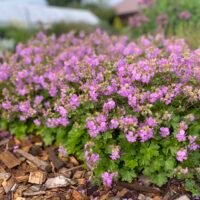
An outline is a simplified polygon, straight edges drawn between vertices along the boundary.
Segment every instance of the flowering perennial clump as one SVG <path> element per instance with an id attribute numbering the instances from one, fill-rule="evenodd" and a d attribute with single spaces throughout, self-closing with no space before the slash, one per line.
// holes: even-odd
<path id="1" fill-rule="evenodd" d="M 114 178 L 119 178 L 126 181 L 131 181 L 141 173 L 151 178 L 152 182 L 162 186 L 168 178 L 176 175 L 174 171 L 178 165 L 191 171 L 198 167 L 200 159 L 199 150 L 200 118 L 200 49 L 191 50 L 182 39 L 167 39 L 160 37 L 142 37 L 135 41 L 130 41 L 124 36 L 110 36 L 98 29 L 96 32 L 86 36 L 83 32 L 76 36 L 72 32 L 61 36 L 57 38 L 53 36 L 49 37 L 40 33 L 26 44 L 18 44 L 15 54 L 4 57 L 4 61 L 0 66 L 0 102 L 1 128 L 8 129 L 19 137 L 31 133 L 40 134 L 48 145 L 55 141 L 60 147 L 59 152 L 63 154 L 63 144 L 67 150 L 67 154 L 75 154 L 84 160 L 89 168 L 93 171 L 94 177 L 102 178 L 104 185 L 111 187 Z"/>

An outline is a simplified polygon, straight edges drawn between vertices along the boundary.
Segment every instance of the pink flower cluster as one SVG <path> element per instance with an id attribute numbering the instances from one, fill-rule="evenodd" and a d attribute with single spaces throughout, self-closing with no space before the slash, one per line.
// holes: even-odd
<path id="1" fill-rule="evenodd" d="M 102 175 L 103 184 L 107 187 L 111 187 L 113 182 L 113 178 L 116 177 L 117 174 L 115 173 L 104 172 Z"/>
<path id="2" fill-rule="evenodd" d="M 59 127 L 65 127 L 76 122 L 76 118 L 72 118 L 73 114 L 78 114 L 82 108 L 85 121 L 85 127 L 90 137 L 94 140 L 106 132 L 120 132 L 128 143 L 142 142 L 143 143 L 152 139 L 156 136 L 163 140 L 173 136 L 182 145 L 189 145 L 177 152 L 177 160 L 181 162 L 187 159 L 187 152 L 199 149 L 198 136 L 190 136 L 186 122 L 180 122 L 178 132 L 173 135 L 170 124 L 171 116 L 168 112 L 168 108 L 175 107 L 174 113 L 179 112 L 183 108 L 189 113 L 190 106 L 199 105 L 200 101 L 200 49 L 191 50 L 183 39 L 168 39 L 161 37 L 142 37 L 135 41 L 129 41 L 126 36 L 111 36 L 100 30 L 88 35 L 81 34 L 77 37 L 71 32 L 56 38 L 55 36 L 47 37 L 44 33 L 39 33 L 36 38 L 31 40 L 26 44 L 18 44 L 15 53 L 4 59 L 4 63 L 0 65 L 0 112 L 1 118 L 11 121 L 19 120 L 33 122 L 36 126 Z M 88 166 L 94 167 L 100 159 L 100 155 L 96 153 L 86 143 L 85 150 L 85 156 Z M 109 159 L 116 160 L 120 159 L 120 155 L 124 151 L 119 147 L 113 148 Z M 106 185 L 111 186 L 113 175 L 105 171 L 102 177 Z M 195 122 L 196 118 L 190 115 L 191 120 Z M 91 108 L 86 110 L 88 104 L 92 104 Z"/>
<path id="3" fill-rule="evenodd" d="M 108 129 L 107 124 L 107 119 L 105 115 L 101 114 L 91 120 L 87 120 L 87 124 L 86 127 L 88 128 L 88 132 L 91 137 L 96 137 L 99 133 L 103 133 L 104 132 Z"/>
<path id="4" fill-rule="evenodd" d="M 136 15 L 131 17 L 129 17 L 128 22 L 129 26 L 133 27 L 134 28 L 139 27 L 148 22 L 149 22 L 149 18 L 144 15 L 140 14 Z"/>
<path id="5" fill-rule="evenodd" d="M 189 20 L 192 16 L 192 14 L 188 11 L 186 10 L 181 12 L 180 11 L 179 15 L 178 15 L 181 20 L 185 20 L 185 21 Z"/>
<path id="6" fill-rule="evenodd" d="M 187 160 L 188 154 L 187 149 L 182 149 L 178 151 L 177 154 L 177 160 L 181 162 L 184 162 L 182 161 Z"/>
<path id="7" fill-rule="evenodd" d="M 186 134 L 187 124 L 184 123 L 186 122 L 181 122 L 179 126 L 179 130 L 177 135 L 176 136 L 177 140 L 180 142 L 186 141 Z"/>
<path id="8" fill-rule="evenodd" d="M 112 160 L 116 160 L 120 158 L 120 150 L 119 146 L 114 147 L 112 148 L 112 152 L 110 156 L 110 157 Z"/>
<path id="9" fill-rule="evenodd" d="M 93 151 L 94 143 L 90 142 L 89 142 L 85 144 L 84 151 L 84 156 L 87 163 L 87 165 L 90 169 L 94 168 L 96 164 L 99 160 L 99 154 L 94 153 Z"/>

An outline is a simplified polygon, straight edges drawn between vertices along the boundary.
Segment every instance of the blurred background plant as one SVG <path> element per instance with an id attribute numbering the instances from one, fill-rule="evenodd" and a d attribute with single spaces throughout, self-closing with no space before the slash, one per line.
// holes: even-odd
<path id="1" fill-rule="evenodd" d="M 192 48 L 198 48 L 200 45 L 200 39 L 199 35 L 200 29 L 200 1 L 198 0 L 147 0 L 119 0 L 119 3 L 109 7 L 106 3 L 110 1 L 97 0 L 95 1 L 85 1 L 88 3 L 83 3 L 83 0 L 47 0 L 47 3 L 51 6 L 55 6 L 67 8 L 73 8 L 79 10 L 88 10 L 95 14 L 99 19 L 100 21 L 98 25 L 93 25 L 85 23 L 66 23 L 63 21 L 56 23 L 44 30 L 47 34 L 52 34 L 59 35 L 73 30 L 76 32 L 84 31 L 87 33 L 94 31 L 97 27 L 99 27 L 110 33 L 121 34 L 126 34 L 131 39 L 137 38 L 141 35 L 153 35 L 160 33 L 170 37 L 175 36 L 184 38 Z M 38 28 L 28 29 L 10 25 L 6 27 L 0 27 L 0 39 L 12 39 L 14 44 L 26 41 L 42 29 Z M 127 13 L 120 14 L 117 7 L 123 8 L 123 2 L 127 7 L 131 7 L 132 11 L 127 11 Z M 137 10 L 133 7 L 137 7 Z"/>
<path id="2" fill-rule="evenodd" d="M 124 29 L 123 33 L 127 33 L 130 37 L 135 38 L 142 34 L 155 34 L 161 32 L 168 36 L 176 36 L 185 38 L 188 43 L 194 48 L 198 47 L 200 43 L 199 39 L 200 21 L 199 22 L 200 16 L 200 0 L 180 0 L 182 1 L 174 0 L 161 0 L 163 1 L 157 0 L 154 1 L 150 0 L 140 2 L 146 4 L 145 9 L 142 10 L 137 14 L 131 18 L 128 24 L 128 27 Z M 148 4 L 150 1 L 152 4 Z"/>

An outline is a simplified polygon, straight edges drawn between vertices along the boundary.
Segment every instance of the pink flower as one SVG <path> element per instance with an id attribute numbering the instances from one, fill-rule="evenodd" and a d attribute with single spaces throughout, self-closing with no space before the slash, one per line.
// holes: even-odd
<path id="1" fill-rule="evenodd" d="M 189 149 L 192 151 L 194 151 L 200 148 L 200 144 L 199 146 L 196 142 L 197 138 L 197 136 L 190 136 L 188 137 L 189 141 Z"/>
<path id="2" fill-rule="evenodd" d="M 102 174 L 103 184 L 107 187 L 111 187 L 113 182 L 113 179 L 116 175 L 116 173 L 113 173 L 105 172 Z"/>
<path id="3" fill-rule="evenodd" d="M 147 141 L 153 137 L 153 129 L 147 126 L 143 126 L 145 127 L 141 127 L 138 131 L 138 136 L 140 137 L 140 141 L 142 142 L 146 142 Z"/>
<path id="4" fill-rule="evenodd" d="M 181 20 L 189 20 L 192 16 L 190 12 L 186 10 L 181 12 L 180 11 L 179 15 L 178 15 Z"/>
<path id="5" fill-rule="evenodd" d="M 55 97 L 57 93 L 57 88 L 56 87 L 52 85 L 49 91 L 49 93 L 51 97 Z"/>
<path id="6" fill-rule="evenodd" d="M 57 124 L 65 127 L 66 126 L 70 123 L 69 122 L 67 118 L 65 117 L 59 117 L 61 118 L 57 118 Z"/>
<path id="7" fill-rule="evenodd" d="M 120 151 L 119 147 L 116 147 L 112 149 L 112 155 L 111 153 L 110 157 L 112 160 L 116 160 L 120 158 Z"/>
<path id="8" fill-rule="evenodd" d="M 24 101 L 26 102 L 20 102 L 19 105 L 19 110 L 24 113 L 28 113 L 28 112 L 30 108 L 30 102 L 28 101 Z"/>
<path id="9" fill-rule="evenodd" d="M 6 101 L 2 103 L 2 108 L 6 109 L 4 110 L 9 110 L 11 107 L 11 102 L 10 101 Z"/>
<path id="10" fill-rule="evenodd" d="M 64 146 L 61 145 L 58 149 L 58 151 L 64 158 L 67 154 L 67 152 Z"/>
<path id="11" fill-rule="evenodd" d="M 170 132 L 169 128 L 165 127 L 161 127 L 160 130 L 160 135 L 163 137 L 167 137 L 170 133 Z"/>
<path id="12" fill-rule="evenodd" d="M 188 167 L 181 169 L 181 173 L 186 175 L 187 173 L 188 175 L 189 169 L 188 171 Z"/>
<path id="13" fill-rule="evenodd" d="M 110 122 L 110 127 L 111 129 L 115 129 L 118 128 L 119 124 L 118 120 L 116 119 L 112 119 Z"/>
<path id="14" fill-rule="evenodd" d="M 88 130 L 90 136 L 92 137 L 96 137 L 97 136 L 99 132 L 96 125 L 94 121 L 90 120 L 89 119 L 86 123 L 86 127 Z"/>
<path id="15" fill-rule="evenodd" d="M 74 95 L 71 95 L 70 102 L 71 107 L 74 109 L 76 109 L 80 104 L 79 98 L 76 94 L 72 94 Z"/>
<path id="16" fill-rule="evenodd" d="M 3 81 L 5 81 L 9 78 L 10 74 L 10 67 L 6 65 L 0 65 L 0 83 Z"/>
<path id="17" fill-rule="evenodd" d="M 34 100 L 34 103 L 37 105 L 39 105 L 42 101 L 44 98 L 43 96 L 36 96 Z"/>
<path id="18" fill-rule="evenodd" d="M 148 117 L 145 122 L 145 124 L 146 124 L 151 127 L 153 127 L 157 126 L 157 123 L 155 119 L 151 117 Z"/>
<path id="19" fill-rule="evenodd" d="M 114 101 L 112 99 L 110 100 L 105 103 L 104 102 L 103 108 L 104 113 L 105 112 L 109 112 L 110 110 L 114 109 L 116 105 Z"/>
<path id="20" fill-rule="evenodd" d="M 60 116 L 65 117 L 66 117 L 67 113 L 67 111 L 63 106 L 59 106 L 58 109 L 58 113 L 59 111 Z"/>
<path id="21" fill-rule="evenodd" d="M 139 15 L 140 14 L 136 15 L 131 17 L 130 16 L 128 22 L 129 26 L 133 27 L 136 28 L 134 27 L 139 27 L 148 22 L 149 22 L 149 18 L 146 16 L 141 14 Z"/>
<path id="22" fill-rule="evenodd" d="M 41 125 L 41 121 L 37 119 L 36 120 L 35 118 L 34 123 L 36 126 L 40 126 Z"/>
<path id="23" fill-rule="evenodd" d="M 128 131 L 127 135 L 126 133 L 126 138 L 128 142 L 132 143 L 136 142 L 138 136 L 136 136 L 138 135 L 131 131 Z"/>
<path id="24" fill-rule="evenodd" d="M 34 64 L 40 64 L 42 60 L 40 56 L 39 55 L 35 55 L 37 56 L 34 58 Z"/>
<path id="25" fill-rule="evenodd" d="M 180 142 L 186 141 L 186 136 L 185 131 L 181 129 L 182 130 L 179 130 L 178 134 L 176 136 L 177 140 Z"/>
<path id="26" fill-rule="evenodd" d="M 99 160 L 100 158 L 99 154 L 93 152 L 92 148 L 94 145 L 94 143 L 86 143 L 84 147 L 84 156 L 88 167 L 92 169 L 96 164 Z"/>
<path id="27" fill-rule="evenodd" d="M 159 15 L 158 15 L 156 19 L 156 21 L 157 25 L 162 26 L 164 26 L 168 24 L 169 18 L 167 14 L 163 13 Z"/>
<path id="28" fill-rule="evenodd" d="M 187 160 L 187 149 L 184 149 L 177 151 L 176 158 L 178 161 L 183 162 L 185 160 Z"/>
<path id="29" fill-rule="evenodd" d="M 188 126 L 183 120 L 181 123 L 180 121 L 179 127 L 180 129 L 185 130 L 189 127 Z"/>
<path id="30" fill-rule="evenodd" d="M 99 154 L 92 153 L 90 156 L 90 162 L 94 164 L 99 160 Z"/>

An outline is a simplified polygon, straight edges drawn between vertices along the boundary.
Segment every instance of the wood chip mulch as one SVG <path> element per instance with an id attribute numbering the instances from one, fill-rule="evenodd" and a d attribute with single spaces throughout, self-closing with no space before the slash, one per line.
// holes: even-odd
<path id="1" fill-rule="evenodd" d="M 180 198 L 184 195 L 187 195 L 188 199 L 192 199 L 190 195 L 186 193 L 181 183 L 175 180 L 171 180 L 165 187 L 159 188 L 152 186 L 146 177 L 141 177 L 133 183 L 128 183 L 120 182 L 114 185 L 113 188 L 109 189 L 102 186 L 100 187 L 93 185 L 90 180 L 91 172 L 85 169 L 82 163 L 72 156 L 67 157 L 59 157 L 57 148 L 53 146 L 49 147 L 45 146 L 42 141 L 38 136 L 30 136 L 23 140 L 18 140 L 7 133 L 0 131 L 0 200 L 27 200 L 31 199 L 40 200 L 115 200 L 170 200 Z"/>

